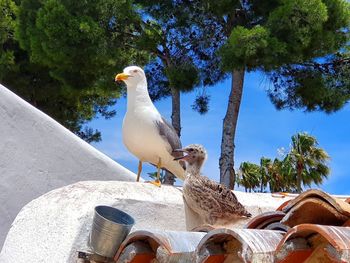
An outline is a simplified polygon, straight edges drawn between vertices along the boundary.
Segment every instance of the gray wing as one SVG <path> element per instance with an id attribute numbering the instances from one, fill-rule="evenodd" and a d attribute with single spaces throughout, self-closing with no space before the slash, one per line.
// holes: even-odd
<path id="1" fill-rule="evenodd" d="M 176 132 L 172 125 L 166 121 L 162 116 L 162 121 L 157 121 L 156 123 L 158 130 L 159 133 L 164 140 L 169 144 L 171 148 L 169 152 L 172 154 L 172 151 L 176 149 L 181 149 L 182 146 L 179 137 Z"/>
<path id="2" fill-rule="evenodd" d="M 171 149 L 168 150 L 171 155 L 175 157 L 181 157 L 182 153 L 177 152 L 173 152 L 173 150 L 182 148 L 182 145 L 178 135 L 172 125 L 166 121 L 162 116 L 162 121 L 157 121 L 156 123 L 158 131 L 162 138 L 170 145 Z M 181 165 L 184 167 L 183 163 Z"/>

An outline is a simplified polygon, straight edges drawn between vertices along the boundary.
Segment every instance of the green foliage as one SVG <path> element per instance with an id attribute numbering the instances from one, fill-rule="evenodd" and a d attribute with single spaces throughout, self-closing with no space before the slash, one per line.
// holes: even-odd
<path id="1" fill-rule="evenodd" d="M 91 92 L 87 93 L 86 91 L 72 90 L 65 88 L 56 80 L 51 77 L 47 68 L 40 65 L 31 63 L 25 52 L 19 49 L 13 50 L 17 61 L 16 66 L 7 72 L 1 80 L 6 86 L 36 107 L 43 111 L 82 138 L 89 142 L 101 140 L 101 134 L 97 131 L 93 131 L 86 127 L 87 122 L 97 115 L 109 117 L 115 113 L 112 111 L 108 110 L 111 102 L 107 99 L 103 99 L 99 94 L 95 94 Z"/>
<path id="2" fill-rule="evenodd" d="M 228 76 L 215 70 L 220 63 L 225 70 L 230 72 L 234 69 L 243 67 L 249 70 L 262 69 L 270 76 L 285 78 L 287 74 L 295 79 L 284 81 L 282 86 L 273 81 L 275 92 L 268 93 L 277 108 L 305 108 L 309 111 L 316 110 L 322 110 L 330 112 L 340 109 L 349 99 L 349 74 L 342 74 L 340 67 L 325 74 L 314 67 L 303 70 L 305 63 L 312 63 L 320 57 L 329 55 L 333 56 L 337 51 L 343 51 L 348 39 L 350 13 L 349 2 L 342 0 L 317 0 L 307 1 L 303 0 L 281 1 L 195 1 L 191 2 L 193 9 L 187 8 L 186 4 L 182 3 L 182 12 L 177 12 L 172 3 L 166 1 L 161 4 L 157 3 L 152 11 L 168 23 L 169 27 L 161 27 L 163 32 L 169 32 L 174 25 L 171 21 L 172 13 L 177 17 L 181 17 L 181 22 L 193 29 L 188 38 L 192 39 L 190 43 L 191 55 L 200 57 L 200 61 L 212 61 L 207 65 L 199 69 L 201 83 L 205 85 L 211 85 L 221 78 L 217 76 L 211 80 L 206 77 L 218 74 L 222 77 Z M 202 64 L 195 59 L 196 66 Z M 163 93 L 164 89 L 161 87 L 157 90 Z M 182 19 L 187 15 L 190 20 Z M 176 34 L 172 40 L 180 37 Z M 180 47 L 179 43 L 175 42 L 175 46 Z M 292 67 L 294 72 L 287 69 Z M 163 10 L 170 11 L 169 14 Z"/>
<path id="3" fill-rule="evenodd" d="M 289 66 L 283 67 L 277 71 L 273 72 L 270 76 L 274 84 L 274 88 L 268 91 L 269 97 L 278 109 L 289 108 L 289 109 L 302 108 L 308 111 L 321 110 L 330 113 L 338 110 L 342 108 L 350 98 L 350 61 L 346 58 L 347 54 L 341 54 L 343 55 L 334 57 L 323 63 L 309 63 L 302 66 Z"/>
<path id="4" fill-rule="evenodd" d="M 269 177 L 269 170 L 271 163 L 271 159 L 263 157 L 260 160 L 260 179 L 261 177 L 260 184 L 260 192 L 264 192 L 264 190 L 267 186 L 269 182 L 270 178 Z"/>
<path id="5" fill-rule="evenodd" d="M 342 74 L 339 66 L 327 72 L 321 71 L 316 66 L 305 66 L 305 64 L 320 64 L 320 58 L 327 58 L 327 63 L 336 63 L 340 61 L 339 57 L 348 58 L 349 54 L 346 50 L 349 42 L 350 4 L 347 0 L 284 0 L 262 1 L 258 0 L 236 1 L 208 1 L 201 1 L 197 23 L 204 32 L 209 26 L 212 31 L 211 37 L 202 41 L 220 41 L 216 49 L 223 69 L 229 73 L 236 69 L 261 70 L 270 75 L 274 85 L 272 93 L 269 89 L 269 95 L 278 109 L 285 108 L 304 108 L 309 111 L 314 110 L 322 110 L 329 112 L 339 110 L 350 98 L 349 74 Z M 348 68 L 348 64 L 344 66 Z"/>
<path id="6" fill-rule="evenodd" d="M 318 143 L 315 137 L 311 136 L 306 133 L 299 133 L 292 136 L 292 144 L 290 152 L 287 157 L 295 173 L 297 181 L 297 187 L 299 194 L 301 191 L 301 184 L 311 186 L 312 182 L 318 185 L 322 183 L 324 178 L 326 178 L 330 172 L 330 170 L 327 165 L 327 161 L 330 159 L 326 151 L 318 147 Z"/>
<path id="7" fill-rule="evenodd" d="M 16 5 L 15 5 L 14 1 L 8 0 L 0 0 L 0 46 L 2 47 L 0 50 L 0 80 L 15 64 L 13 51 L 10 48 L 14 40 L 13 39 L 15 27 L 15 16 L 17 9 Z"/>
<path id="8" fill-rule="evenodd" d="M 249 191 L 250 192 L 256 188 L 259 187 L 261 179 L 260 180 L 261 175 L 260 170 L 260 166 L 253 163 L 248 162 L 244 162 L 240 165 L 238 173 L 237 184 L 245 187 L 245 191 Z"/>
<path id="9" fill-rule="evenodd" d="M 209 98 L 211 97 L 205 94 L 202 94 L 197 96 L 193 105 L 191 105 L 192 109 L 196 111 L 200 114 L 202 115 L 208 112 L 209 108 Z"/>
<path id="10" fill-rule="evenodd" d="M 261 49 L 265 49 L 268 45 L 268 40 L 269 35 L 268 31 L 264 28 L 258 25 L 250 29 L 245 28 L 241 26 L 236 27 L 232 32 L 229 38 L 229 42 L 231 46 L 235 46 L 237 48 L 234 52 L 235 56 L 243 58 L 248 58 L 256 56 L 257 52 Z"/>
<path id="11" fill-rule="evenodd" d="M 169 81 L 169 83 L 171 87 L 175 87 L 180 90 L 185 92 L 189 92 L 190 91 L 197 85 L 199 81 L 198 77 L 198 71 L 196 67 L 192 64 L 183 64 L 179 66 L 171 66 L 166 69 L 166 75 Z"/>
<path id="12" fill-rule="evenodd" d="M 24 0 L 18 1 L 0 0 L 1 13 L 0 20 L 0 81 L 78 134 L 82 133 L 92 135 L 92 131 L 85 128 L 86 122 L 97 116 L 110 117 L 114 114 L 109 108 L 120 94 L 113 81 L 114 74 L 130 63 L 146 64 L 150 56 L 153 60 L 146 68 L 150 81 L 151 95 L 157 99 L 170 95 L 170 86 L 188 91 L 201 85 L 212 85 L 227 76 L 224 72 L 240 68 L 251 70 L 261 69 L 274 79 L 274 90 L 268 93 L 277 108 L 301 108 L 330 112 L 340 109 L 350 98 L 349 63 L 345 62 L 349 54 L 346 48 L 349 38 L 350 9 L 347 0 L 273 0 L 269 1 L 253 0 L 155 1 L 108 0 L 86 1 L 52 0 Z M 199 97 L 194 108 L 202 113 L 207 110 L 208 98 Z M 326 63 L 320 63 L 320 57 L 326 58 Z"/>
<path id="13" fill-rule="evenodd" d="M 276 38 L 272 37 L 268 29 L 258 25 L 250 29 L 240 26 L 234 28 L 228 40 L 228 42 L 219 52 L 222 58 L 223 67 L 227 70 L 242 68 L 252 69 L 263 66 L 267 67 L 271 67 L 272 64 L 277 64 L 280 56 L 284 54 L 286 45 L 282 42 L 279 42 Z"/>
<path id="14" fill-rule="evenodd" d="M 319 148 L 316 138 L 306 133 L 299 133 L 292 136 L 292 145 L 288 153 L 281 159 L 276 158 L 272 161 L 270 158 L 261 157 L 260 166 L 249 162 L 243 162 L 240 166 L 238 173 L 237 183 L 244 186 L 246 190 L 263 192 L 268 185 L 271 192 L 300 192 L 302 184 L 310 187 L 313 184 L 320 185 L 329 174 L 330 170 L 327 164 L 329 157 L 327 153 L 321 148 Z"/>
<path id="15" fill-rule="evenodd" d="M 128 35 L 135 30 L 135 26 L 140 20 L 135 8 L 130 1 L 87 1 L 45 0 L 41 1 L 27 0 L 18 1 L 19 7 L 15 6 L 13 1 L 1 0 L 0 2 L 4 16 L 0 16 L 0 42 L 3 46 L 0 50 L 0 81 L 29 102 L 49 115 L 88 142 L 101 140 L 101 133 L 86 126 L 89 121 L 100 116 L 106 118 L 114 117 L 115 111 L 110 109 L 120 95 L 120 87 L 116 87 L 113 80 L 115 73 L 131 62 L 143 63 L 147 61 L 148 55 L 144 52 L 131 48 Z"/>
<path id="16" fill-rule="evenodd" d="M 266 171 L 266 176 L 268 181 L 269 187 L 271 192 L 295 192 L 296 190 L 295 176 L 294 176 L 292 168 L 286 157 L 281 160 L 276 157 L 273 162 L 270 161 L 262 165 Z"/>
<path id="17" fill-rule="evenodd" d="M 232 80 L 230 98 L 223 128 L 223 134 L 231 134 L 232 138 L 223 135 L 222 145 L 223 151 L 220 158 L 220 180 L 231 186 L 232 177 L 228 171 L 232 171 L 234 164 L 234 139 L 244 81 L 239 80 L 244 77 L 244 70 L 260 70 L 270 77 L 275 87 L 269 90 L 269 96 L 278 109 L 290 107 L 295 108 L 305 108 L 309 110 L 324 110 L 328 112 L 338 110 L 350 99 L 349 75 L 341 74 L 339 78 L 336 73 L 341 72 L 337 69 L 320 73 L 314 66 L 309 67 L 304 64 L 316 65 L 321 61 L 345 53 L 349 42 L 350 3 L 345 0 L 276 0 L 267 1 L 255 0 L 232 1 L 221 0 L 207 0 L 203 1 L 194 1 L 199 7 L 196 16 L 192 17 L 197 27 L 197 31 L 207 33 L 200 45 L 209 45 L 214 42 L 218 43 L 212 46 L 223 70 L 239 78 Z M 288 75 L 293 72 L 299 75 Z"/>
<path id="18" fill-rule="evenodd" d="M 244 186 L 246 190 L 257 192 L 265 192 L 268 185 L 271 192 L 296 192 L 295 179 L 293 177 L 292 168 L 289 163 L 287 157 L 280 160 L 276 158 L 272 161 L 272 160 L 268 158 L 262 157 L 260 161 L 260 165 L 248 162 L 241 163 L 238 173 L 237 184 Z"/>
<path id="19" fill-rule="evenodd" d="M 19 27 L 17 34 L 21 47 L 25 48 L 30 54 L 31 61 L 42 64 L 50 68 L 51 75 L 65 85 L 75 88 L 87 88 L 101 83 L 96 80 L 111 79 L 116 70 L 120 69 L 133 59 L 134 51 L 126 49 L 124 45 L 128 42 L 125 33 L 131 30 L 129 22 L 140 21 L 129 1 L 95 1 L 91 2 L 81 1 L 45 0 L 40 2 L 29 0 L 22 0 L 19 15 Z M 105 82 L 99 87 L 105 89 L 114 89 L 112 81 Z"/>
<path id="20" fill-rule="evenodd" d="M 205 8 L 206 12 L 208 12 L 216 16 L 224 16 L 228 14 L 237 8 L 239 8 L 241 5 L 241 1 L 237 0 L 227 0 L 215 1 L 207 0 L 203 0 L 201 1 Z"/>
<path id="21" fill-rule="evenodd" d="M 303 58 L 303 55 L 320 55 L 322 54 L 314 54 L 315 47 L 310 44 L 317 38 L 322 40 L 318 35 L 323 33 L 323 27 L 328 18 L 326 5 L 320 0 L 285 0 L 280 2 L 282 4 L 270 13 L 266 26 L 270 29 L 272 34 L 280 41 L 286 43 L 289 58 L 285 58 L 287 62 L 292 61 L 297 62 L 298 60 Z M 331 19 L 336 19 L 332 17 Z"/>
<path id="22" fill-rule="evenodd" d="M 280 35 L 279 38 L 288 44 L 288 59 L 286 59 L 287 64 L 274 71 L 270 75 L 274 85 L 274 89 L 269 91 L 269 95 L 272 101 L 278 109 L 285 108 L 303 108 L 308 111 L 321 110 L 329 113 L 341 109 L 350 98 L 350 75 L 348 74 L 350 65 L 345 59 L 349 57 L 349 53 L 344 52 L 349 38 L 350 10 L 348 2 L 339 0 L 329 1 L 319 1 L 306 2 L 304 7 L 297 3 L 299 12 L 295 12 L 295 8 L 290 7 L 285 7 L 289 16 L 293 16 L 292 21 L 299 26 L 292 25 L 279 33 L 274 30 L 275 35 Z M 316 62 L 314 59 L 328 54 L 328 59 L 323 63 Z M 275 24 L 282 20 L 270 18 L 270 25 Z M 289 26 L 290 20 L 281 22 Z M 288 1 L 288 6 L 292 4 L 293 1 Z"/>
<path id="23" fill-rule="evenodd" d="M 148 22 L 144 25 L 143 29 L 140 33 L 140 37 L 139 35 L 136 40 L 135 46 L 141 49 L 156 53 L 158 49 L 158 45 L 162 44 L 164 41 L 164 37 L 162 32 L 161 25 L 157 22 L 153 20 L 148 20 Z"/>
<path id="24" fill-rule="evenodd" d="M 193 17 L 198 15 L 199 5 L 196 1 L 192 2 L 188 2 L 180 0 L 172 1 L 147 1 L 139 0 L 140 12 L 144 18 L 141 24 L 142 30 L 139 37 L 136 41 L 137 47 L 151 52 L 155 58 L 151 63 L 147 65 L 146 70 L 148 72 L 149 88 L 152 99 L 159 99 L 171 95 L 171 88 L 186 92 L 190 91 L 201 86 L 211 85 L 226 76 L 218 65 L 218 60 L 214 53 L 213 46 L 217 43 L 203 43 L 203 39 L 207 38 L 207 34 L 212 34 L 210 28 L 205 29 L 209 32 L 201 32 L 197 30 Z M 196 104 L 203 101 L 195 101 L 194 111 L 198 109 L 201 114 L 206 112 L 202 106 Z"/>
<path id="25" fill-rule="evenodd" d="M 231 31 L 226 43 L 219 53 L 222 57 L 223 65 L 226 70 L 230 70 L 239 68 L 256 69 L 263 69 L 268 71 L 286 64 L 301 62 L 336 52 L 346 44 L 347 38 L 346 34 L 343 29 L 349 26 L 349 4 L 344 1 L 330 1 L 314 0 L 310 1 L 300 0 L 285 0 L 278 2 L 272 3 L 268 10 L 263 9 L 254 5 L 261 5 L 260 1 L 251 1 L 244 11 L 246 17 L 237 24 L 231 24 Z M 261 12 L 261 17 L 255 16 Z"/>

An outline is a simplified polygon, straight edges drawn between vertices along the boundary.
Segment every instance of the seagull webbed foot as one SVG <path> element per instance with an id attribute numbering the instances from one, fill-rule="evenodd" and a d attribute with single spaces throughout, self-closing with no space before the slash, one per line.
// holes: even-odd
<path id="1" fill-rule="evenodd" d="M 150 181 L 146 181 L 146 183 L 149 183 L 154 185 L 158 187 L 161 187 L 161 183 L 160 180 L 156 179 L 158 180 Z"/>

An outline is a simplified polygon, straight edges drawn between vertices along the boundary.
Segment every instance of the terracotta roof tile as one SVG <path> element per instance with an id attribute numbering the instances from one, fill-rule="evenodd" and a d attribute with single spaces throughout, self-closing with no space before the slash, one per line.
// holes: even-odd
<path id="1" fill-rule="evenodd" d="M 217 228 L 213 226 L 208 224 L 206 224 L 198 226 L 191 230 L 191 231 L 196 232 L 208 232 Z"/>
<path id="2" fill-rule="evenodd" d="M 346 227 L 350 227 L 350 219 L 346 221 L 342 226 Z"/>
<path id="3" fill-rule="evenodd" d="M 291 200 L 287 200 L 279 206 L 276 210 L 277 211 L 282 211 L 284 207 L 286 207 L 289 203 Z"/>
<path id="4" fill-rule="evenodd" d="M 274 211 L 270 212 L 266 212 L 259 215 L 253 218 L 246 224 L 245 228 L 252 229 L 263 229 L 267 227 L 271 224 L 276 222 L 280 222 L 281 220 L 285 215 L 285 213 L 281 211 Z"/>
<path id="5" fill-rule="evenodd" d="M 331 196 L 319 190 L 310 190 L 303 193 L 283 206 L 281 210 L 287 214 L 280 222 L 290 227 L 304 223 L 309 223 L 327 225 L 331 225 L 340 226 L 344 224 L 350 217 L 350 204 L 349 204 L 342 200 Z"/>
<path id="6" fill-rule="evenodd" d="M 205 235 L 198 245 L 194 255 L 196 256 L 196 262 L 210 262 L 215 257 L 218 263 L 224 261 L 218 261 L 217 255 L 224 254 L 226 262 L 235 262 L 243 260 L 245 262 L 272 262 L 274 252 L 279 242 L 283 237 L 282 233 L 278 231 L 251 229 L 236 229 L 232 230 L 228 229 L 216 229 Z"/>
<path id="7" fill-rule="evenodd" d="M 345 202 L 348 202 L 346 203 L 350 204 L 350 197 L 346 199 Z"/>
<path id="8" fill-rule="evenodd" d="M 196 248 L 205 233 L 195 232 L 188 232 L 166 231 L 154 230 L 150 231 L 140 230 L 129 234 L 120 247 L 115 257 L 116 262 L 135 262 L 135 257 L 138 257 L 140 254 L 145 255 L 147 254 L 147 258 L 156 258 L 160 261 L 163 257 L 176 259 L 177 257 L 186 258 L 191 257 L 191 254 Z M 130 258 L 131 250 L 134 255 Z"/>
<path id="9" fill-rule="evenodd" d="M 200 227 L 194 230 L 206 232 L 182 232 L 151 230 L 147 231 L 136 231 L 130 234 L 121 246 L 115 257 L 116 262 L 157 262 L 204 262 L 208 263 L 231 262 L 254 262 L 289 263 L 302 262 L 306 263 L 327 262 L 350 262 L 350 204 L 318 190 L 310 190 L 285 203 L 276 211 L 261 214 L 253 218 L 245 225 L 245 229 L 230 229 L 226 228 L 216 229 L 209 225 Z"/>
<path id="10" fill-rule="evenodd" d="M 264 229 L 269 230 L 274 230 L 278 231 L 287 232 L 290 228 L 290 227 L 285 225 L 280 222 L 276 222 L 272 223 L 266 226 Z"/>
<path id="11" fill-rule="evenodd" d="M 306 191 L 298 196 L 294 199 L 289 202 L 288 203 L 282 210 L 282 211 L 286 213 L 294 206 L 298 203 L 304 200 L 311 198 L 319 199 L 324 202 L 327 203 L 332 206 L 340 213 L 350 217 L 350 204 L 340 199 L 333 197 L 326 193 L 322 191 L 316 189 L 312 189 L 307 191 Z"/>
<path id="12" fill-rule="evenodd" d="M 289 230 L 279 244 L 276 250 L 276 257 L 281 262 L 285 262 L 286 259 L 294 258 L 294 260 L 298 260 L 294 252 L 303 250 L 304 254 L 308 254 L 311 259 L 319 253 L 321 246 L 326 252 L 329 260 L 337 262 L 350 262 L 350 227 L 344 227 L 330 226 L 311 224 L 303 224 L 296 226 Z M 319 251 L 316 254 L 315 251 Z"/>
<path id="13" fill-rule="evenodd" d="M 327 225 L 333 225 L 340 226 L 346 222 L 349 216 L 344 215 L 337 210 L 333 206 L 321 199 L 312 197 L 308 197 L 300 201 L 290 208 L 287 212 L 285 217 L 280 222 L 290 227 L 292 227 L 304 223 L 309 223 Z"/>

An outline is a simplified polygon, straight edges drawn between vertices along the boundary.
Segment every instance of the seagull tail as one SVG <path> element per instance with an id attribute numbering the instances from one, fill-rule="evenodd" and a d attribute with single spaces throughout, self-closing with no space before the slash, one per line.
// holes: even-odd
<path id="1" fill-rule="evenodd" d="M 171 173 L 181 180 L 185 181 L 185 171 L 183 167 L 178 163 L 180 162 L 174 162 L 174 163 L 171 168 L 168 169 Z"/>

